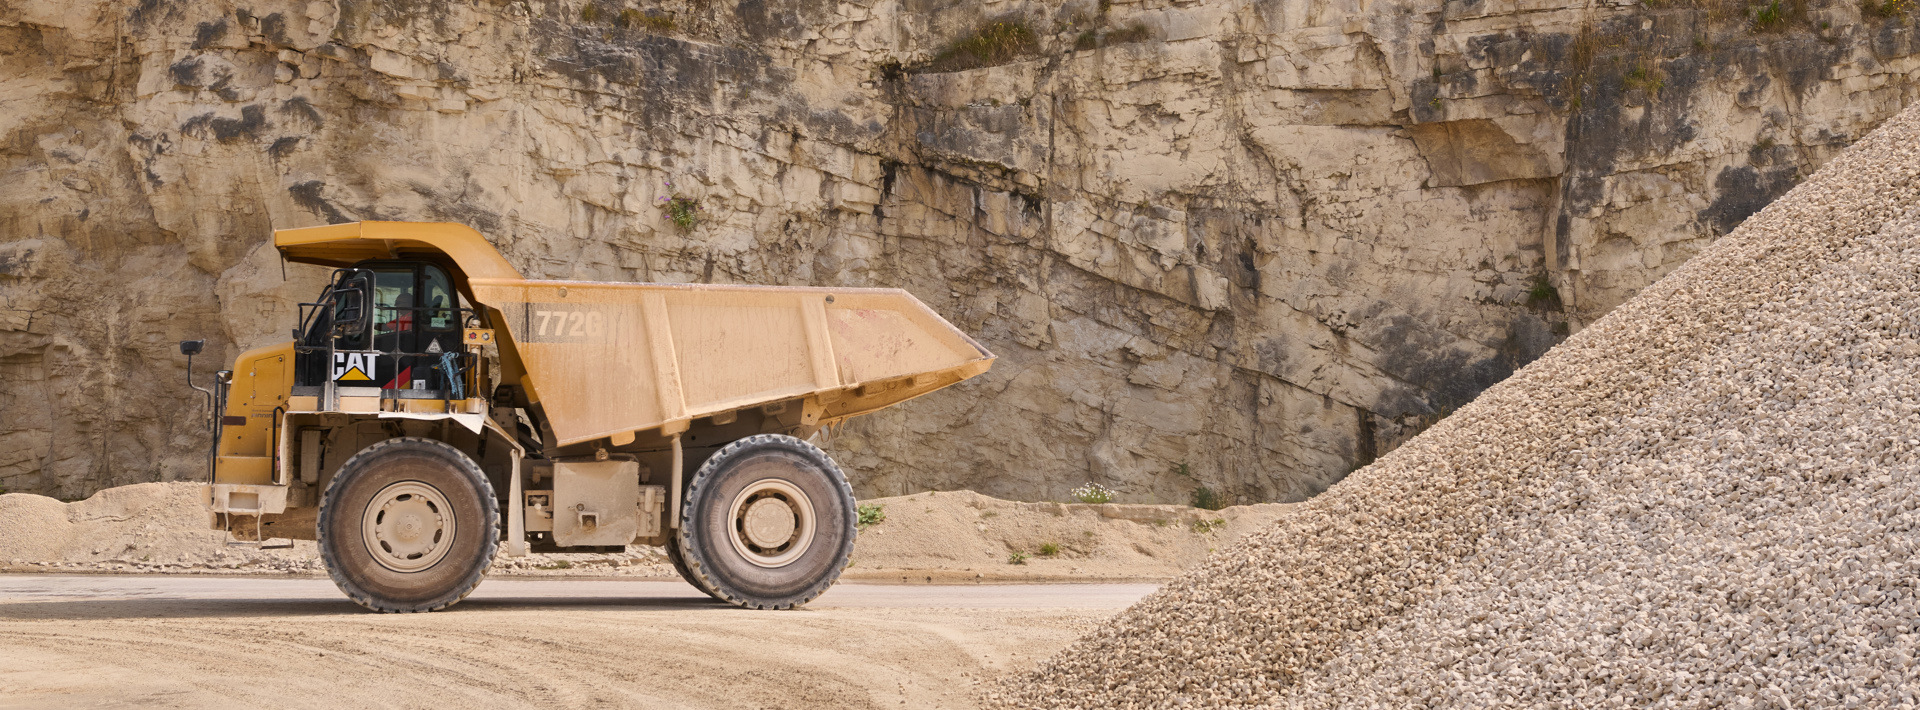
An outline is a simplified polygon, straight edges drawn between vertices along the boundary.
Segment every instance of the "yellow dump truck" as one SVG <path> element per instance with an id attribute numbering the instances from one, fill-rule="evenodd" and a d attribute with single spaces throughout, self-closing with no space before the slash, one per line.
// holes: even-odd
<path id="1" fill-rule="evenodd" d="M 524 279 L 479 233 L 456 223 L 364 222 L 275 231 L 275 244 L 287 261 L 334 268 L 328 288 L 301 310 L 292 341 L 245 352 L 204 391 L 213 402 L 211 480 L 204 490 L 214 526 L 244 540 L 316 539 L 330 576 L 349 597 L 369 609 L 387 612 L 430 611 L 456 604 L 477 586 L 497 554 L 623 550 L 628 545 L 660 545 L 687 581 L 717 599 L 749 608 L 786 608 L 812 600 L 831 585 L 848 562 L 858 517 L 851 489 L 836 463 L 807 440 L 823 427 L 955 384 L 988 370 L 994 356 L 903 290 L 584 282 Z M 190 372 L 202 340 L 181 344 Z"/>

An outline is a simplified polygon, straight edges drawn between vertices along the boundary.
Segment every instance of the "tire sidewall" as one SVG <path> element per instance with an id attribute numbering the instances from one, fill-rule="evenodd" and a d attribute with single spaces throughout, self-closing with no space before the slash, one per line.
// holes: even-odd
<path id="1" fill-rule="evenodd" d="M 785 435 L 758 435 L 730 444 L 707 461 L 693 478 L 678 534 L 681 554 L 690 572 L 706 582 L 704 586 L 719 598 L 739 605 L 760 608 L 786 608 L 812 600 L 835 582 L 852 551 L 857 516 L 850 488 L 838 467 L 818 447 Z M 815 520 L 814 536 L 805 552 L 785 566 L 770 568 L 756 565 L 735 549 L 729 536 L 733 500 L 747 486 L 767 478 L 786 480 L 806 495 Z M 759 466 L 768 459 L 783 459 L 792 466 Z"/>
<path id="2" fill-rule="evenodd" d="M 682 579 L 706 595 L 715 599 L 725 601 L 716 592 L 709 587 L 707 581 L 691 572 L 680 550 L 679 535 L 669 535 L 662 547 L 665 555 L 676 572 Z"/>
<path id="3" fill-rule="evenodd" d="M 318 544 L 330 576 L 356 603 L 381 612 L 414 612 L 441 609 L 458 601 L 474 590 L 498 550 L 499 508 L 491 484 L 468 456 L 453 447 L 431 439 L 395 438 L 367 447 L 343 464 L 330 483 L 323 498 L 318 521 Z M 437 489 L 450 506 L 455 530 L 446 555 L 432 566 L 415 572 L 399 572 L 381 565 L 366 544 L 361 526 L 369 504 L 379 492 L 401 481 L 417 481 Z"/>

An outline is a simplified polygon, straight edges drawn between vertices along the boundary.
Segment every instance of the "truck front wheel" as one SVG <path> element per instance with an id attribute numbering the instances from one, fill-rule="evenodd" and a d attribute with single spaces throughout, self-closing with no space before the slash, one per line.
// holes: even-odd
<path id="1" fill-rule="evenodd" d="M 762 434 L 735 441 L 711 456 L 691 479 L 677 537 L 678 546 L 689 575 L 700 580 L 695 584 L 719 599 L 745 608 L 786 609 L 809 602 L 832 585 L 848 562 L 854 541 L 857 515 L 851 489 L 841 471 L 824 452 L 802 440 L 786 435 Z"/>
<path id="2" fill-rule="evenodd" d="M 486 477 L 468 456 L 443 442 L 418 438 L 394 438 L 367 447 L 344 463 L 327 488 L 318 515 L 318 546 L 331 579 L 356 603 L 378 612 L 418 612 L 439 610 L 462 600 L 478 586 L 498 549 L 499 504 Z"/>

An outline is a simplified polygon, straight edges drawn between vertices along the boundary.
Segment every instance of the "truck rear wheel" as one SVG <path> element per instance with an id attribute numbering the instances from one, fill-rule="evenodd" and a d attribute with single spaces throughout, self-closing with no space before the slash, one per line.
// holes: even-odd
<path id="1" fill-rule="evenodd" d="M 716 598 L 745 608 L 786 609 L 811 601 L 832 585 L 848 562 L 854 540 L 857 515 L 851 489 L 841 471 L 824 452 L 802 440 L 786 435 L 766 434 L 740 439 L 712 455 L 691 479 L 677 540 L 688 573 Z"/>
<path id="2" fill-rule="evenodd" d="M 663 548 L 666 556 L 678 574 L 688 583 L 709 596 L 717 600 L 722 599 L 711 588 L 707 586 L 705 581 L 690 571 L 680 550 L 677 535 L 669 535 Z"/>
<path id="3" fill-rule="evenodd" d="M 342 465 L 324 493 L 318 519 L 318 546 L 330 577 L 356 603 L 378 612 L 416 612 L 441 610 L 465 598 L 477 587 L 496 554 L 499 541 L 499 509 L 491 484 L 473 461 L 453 446 L 429 439 L 396 437 L 362 449 Z"/>

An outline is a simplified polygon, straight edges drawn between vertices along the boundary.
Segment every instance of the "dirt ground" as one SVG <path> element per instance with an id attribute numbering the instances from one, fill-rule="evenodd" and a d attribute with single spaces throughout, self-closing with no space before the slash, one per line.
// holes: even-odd
<path id="1" fill-rule="evenodd" d="M 896 708 L 970 708 L 975 683 L 1035 663 L 1151 589 L 1153 585 L 839 585 L 805 611 L 752 612 L 716 604 L 682 583 L 645 580 L 488 580 L 472 598 L 445 612 L 409 615 L 370 615 L 338 596 L 327 580 L 188 576 L 0 575 L 0 707 L 397 707 Z"/>
<path id="2" fill-rule="evenodd" d="M 1115 581 L 1168 579 L 1204 558 L 1208 552 L 1271 522 L 1290 506 L 1279 504 L 1239 506 L 1213 511 L 1173 505 L 1079 504 L 1004 501 L 961 490 L 860 501 L 879 508 L 885 519 L 861 529 L 846 580 L 934 583 L 1017 581 Z M 149 483 L 106 489 L 85 500 L 69 503 L 31 494 L 0 494 L 0 571 L 324 576 L 313 542 L 272 540 L 268 546 L 230 543 L 225 531 L 210 530 L 196 483 Z M 637 547 L 621 554 L 551 554 L 498 560 L 490 576 L 604 576 L 674 578 L 674 572 L 657 548 Z"/>
<path id="3" fill-rule="evenodd" d="M 1263 504 L 1212 511 L 1176 506 L 1012 502 L 962 491 L 860 501 L 885 515 L 862 529 L 844 582 L 802 611 L 753 613 L 714 603 L 679 581 L 656 548 L 638 548 L 629 553 L 540 555 L 499 561 L 475 596 L 442 613 L 397 616 L 369 614 L 345 600 L 325 577 L 312 542 L 236 544 L 208 525 L 193 483 L 155 483 L 113 488 L 72 504 L 23 493 L 0 495 L 0 573 L 0 619 L 0 707 L 277 707 L 518 707 L 530 705 L 671 708 L 966 708 L 976 683 L 1035 664 L 1154 587 L 1116 582 L 1168 579 L 1235 538 L 1266 525 L 1288 506 Z"/>

